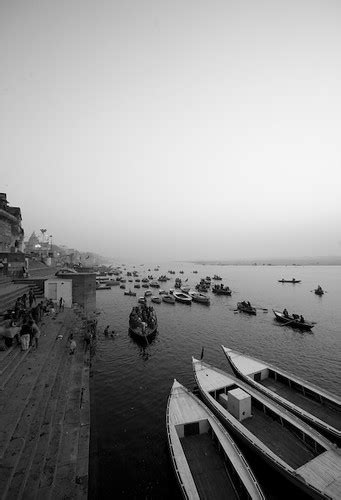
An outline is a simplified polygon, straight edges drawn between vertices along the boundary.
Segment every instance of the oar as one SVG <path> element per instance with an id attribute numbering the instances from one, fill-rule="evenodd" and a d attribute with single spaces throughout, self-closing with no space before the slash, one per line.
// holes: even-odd
<path id="1" fill-rule="evenodd" d="M 293 320 L 289 320 L 288 322 L 278 325 L 280 326 L 283 327 L 281 326 L 286 326 L 291 323 L 296 321 L 294 318 Z"/>
<path id="2" fill-rule="evenodd" d="M 262 310 L 264 312 L 268 312 L 268 309 L 267 308 L 257 307 L 255 308 L 258 310 Z"/>

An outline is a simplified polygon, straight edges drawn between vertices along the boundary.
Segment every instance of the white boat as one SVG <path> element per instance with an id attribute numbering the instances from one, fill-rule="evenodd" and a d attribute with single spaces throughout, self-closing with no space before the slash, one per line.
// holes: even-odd
<path id="1" fill-rule="evenodd" d="M 341 450 L 296 416 L 245 383 L 233 376 L 200 360 L 192 358 L 193 366 L 196 381 L 204 402 L 208 405 L 229 430 L 274 468 L 312 498 L 325 498 L 337 500 L 341 498 Z"/>
<path id="2" fill-rule="evenodd" d="M 222 425 L 209 409 L 195 396 L 178 382 L 174 380 L 167 404 L 166 419 L 167 435 L 171 458 L 178 482 L 184 498 L 193 500 L 205 499 L 240 498 L 261 499 L 265 498 L 251 470 L 237 446 Z"/>
<path id="3" fill-rule="evenodd" d="M 189 294 L 194 302 L 202 303 L 208 305 L 210 304 L 210 298 L 206 295 L 202 293 L 195 291 L 190 291 Z"/>
<path id="4" fill-rule="evenodd" d="M 190 286 L 181 286 L 181 291 L 187 294 L 188 294 L 191 288 Z"/>
<path id="5" fill-rule="evenodd" d="M 191 305 L 192 301 L 192 298 L 188 295 L 182 292 L 175 291 L 174 290 L 173 295 L 176 301 L 189 305 Z"/>
<path id="6" fill-rule="evenodd" d="M 330 439 L 336 442 L 340 447 L 341 441 L 341 399 L 334 395 L 287 372 L 260 360 L 222 346 L 224 352 L 235 373 L 249 384 L 297 415 L 316 428 Z"/>

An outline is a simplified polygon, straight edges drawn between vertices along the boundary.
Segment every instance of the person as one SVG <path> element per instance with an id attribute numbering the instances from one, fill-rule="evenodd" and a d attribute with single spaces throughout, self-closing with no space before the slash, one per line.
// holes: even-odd
<path id="1" fill-rule="evenodd" d="M 60 312 L 65 310 L 64 309 L 65 302 L 63 298 L 64 297 L 60 297 L 59 302 L 59 310 Z"/>
<path id="2" fill-rule="evenodd" d="M 91 335 L 89 331 L 87 330 L 84 335 L 85 349 L 86 352 L 89 346 L 90 348 Z"/>
<path id="3" fill-rule="evenodd" d="M 303 323 L 305 322 L 303 315 L 301 315 L 300 318 L 300 322 Z"/>
<path id="4" fill-rule="evenodd" d="M 29 325 L 31 329 L 31 341 L 32 345 L 34 344 L 35 349 L 38 349 L 38 341 L 40 337 L 40 331 L 36 323 L 32 320 L 29 321 Z"/>
<path id="5" fill-rule="evenodd" d="M 76 347 L 76 342 L 73 337 L 73 333 L 71 333 L 68 340 L 70 341 L 70 349 L 69 354 L 72 355 L 75 353 Z"/>
<path id="6" fill-rule="evenodd" d="M 23 351 L 24 351 L 28 350 L 30 343 L 30 341 L 31 329 L 28 323 L 24 323 L 21 328 L 19 335 L 20 335 L 21 349 Z"/>
<path id="7" fill-rule="evenodd" d="M 104 330 L 104 335 L 107 336 L 108 336 L 109 332 L 109 326 L 108 324 Z"/>
<path id="8" fill-rule="evenodd" d="M 286 307 L 283 311 L 283 315 L 286 317 L 290 316 L 289 315 L 287 310 Z"/>

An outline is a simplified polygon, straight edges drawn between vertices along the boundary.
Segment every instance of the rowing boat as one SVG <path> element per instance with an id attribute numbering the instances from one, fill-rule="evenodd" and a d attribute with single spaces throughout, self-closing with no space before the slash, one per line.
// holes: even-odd
<path id="1" fill-rule="evenodd" d="M 208 305 L 210 304 L 210 298 L 206 295 L 202 293 L 194 291 L 190 291 L 189 294 L 194 302 L 202 303 Z"/>
<path id="2" fill-rule="evenodd" d="M 237 304 L 237 308 L 240 312 L 244 312 L 251 315 L 256 315 L 257 313 L 256 308 L 244 302 L 238 302 Z"/>
<path id="3" fill-rule="evenodd" d="M 175 291 L 174 290 L 173 295 L 176 301 L 189 305 L 191 305 L 192 301 L 192 297 L 182 292 Z"/>
<path id="4" fill-rule="evenodd" d="M 174 380 L 168 400 L 166 414 L 166 422 L 168 443 L 172 462 L 183 497 L 187 499 L 204 499 L 242 498 L 261 499 L 265 498 L 252 472 L 239 449 L 222 425 L 210 410 L 194 395 L 178 382 Z"/>
<path id="5" fill-rule="evenodd" d="M 291 280 L 286 280 L 284 279 L 278 280 L 278 282 L 283 283 L 292 283 L 294 284 L 302 282 L 300 281 L 302 280 L 297 280 L 294 278 Z"/>
<path id="6" fill-rule="evenodd" d="M 318 499 L 322 498 L 337 499 L 341 498 L 341 450 L 319 433 L 313 429 L 302 420 L 244 382 L 229 374 L 202 361 L 192 358 L 195 378 L 203 400 L 225 425 L 230 432 L 248 446 L 270 465 L 312 498 Z"/>
<path id="7" fill-rule="evenodd" d="M 221 346 L 230 364 L 236 375 L 248 383 L 253 387 L 294 413 L 339 445 L 341 444 L 341 399 L 334 395 L 298 377 L 256 358 L 251 357 L 223 346 Z"/>
<path id="8" fill-rule="evenodd" d="M 293 317 L 294 316 L 288 315 L 284 315 L 282 312 L 273 310 L 273 312 L 277 321 L 283 323 L 283 326 L 291 326 L 291 327 L 299 329 L 303 331 L 309 331 L 314 327 L 314 323 L 306 321 L 299 321 L 301 320 Z"/>

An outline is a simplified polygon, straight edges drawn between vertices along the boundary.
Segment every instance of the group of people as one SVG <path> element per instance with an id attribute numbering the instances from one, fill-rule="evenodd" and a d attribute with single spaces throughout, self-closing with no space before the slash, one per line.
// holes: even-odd
<path id="1" fill-rule="evenodd" d="M 293 313 L 291 317 L 290 317 L 288 312 L 286 308 L 283 311 L 283 315 L 290 320 L 295 320 L 301 322 L 299 323 L 304 323 L 305 321 L 305 320 L 303 316 L 304 315 L 300 315 Z"/>

